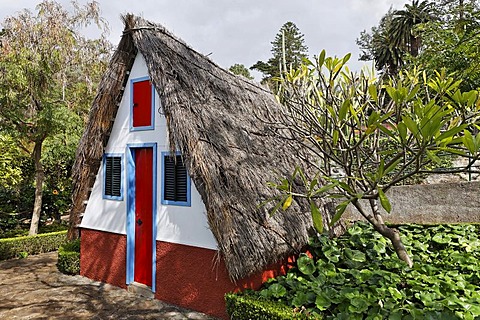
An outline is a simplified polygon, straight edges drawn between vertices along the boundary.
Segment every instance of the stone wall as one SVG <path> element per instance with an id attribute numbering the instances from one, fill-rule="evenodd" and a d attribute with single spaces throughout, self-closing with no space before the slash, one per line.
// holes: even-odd
<path id="1" fill-rule="evenodd" d="M 457 223 L 480 223 L 480 181 L 472 182 L 454 182 L 431 184 L 401 186 L 393 187 L 387 194 L 392 206 L 391 214 L 388 214 L 381 208 L 386 223 L 397 224 L 413 223 L 424 224 Z M 351 220 L 358 220 L 362 218 L 358 212 L 353 206 L 349 206 L 346 211 L 344 217 Z M 370 209 L 368 202 L 362 202 L 366 208 Z"/>

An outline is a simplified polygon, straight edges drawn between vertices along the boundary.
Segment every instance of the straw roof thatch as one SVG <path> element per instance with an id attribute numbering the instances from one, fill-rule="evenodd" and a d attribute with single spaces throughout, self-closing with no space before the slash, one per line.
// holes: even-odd
<path id="1" fill-rule="evenodd" d="M 166 117 L 171 148 L 180 150 L 185 158 L 189 172 L 206 206 L 209 226 L 217 241 L 220 257 L 224 259 L 231 278 L 235 280 L 251 274 L 299 250 L 307 244 L 312 225 L 308 205 L 294 202 L 293 210 L 286 213 L 280 212 L 270 217 L 268 207 L 258 207 L 261 202 L 276 195 L 276 191 L 267 186 L 267 182 L 290 175 L 299 161 L 302 149 L 284 141 L 275 132 L 274 123 L 279 120 L 274 117 L 283 108 L 269 91 L 250 81 L 224 70 L 202 55 L 192 49 L 161 26 L 131 15 L 126 15 L 124 33 L 100 86 L 90 114 L 90 119 L 77 152 L 77 159 L 74 169 L 74 205 L 71 213 L 72 223 L 79 224 L 78 216 L 84 209 L 84 202 L 94 181 L 130 69 L 137 52 L 143 55 L 147 63 L 149 75 L 160 97 L 163 113 Z"/>

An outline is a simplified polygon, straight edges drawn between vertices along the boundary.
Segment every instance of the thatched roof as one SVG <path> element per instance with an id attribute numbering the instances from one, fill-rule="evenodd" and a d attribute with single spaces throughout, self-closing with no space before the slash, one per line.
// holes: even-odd
<path id="1" fill-rule="evenodd" d="M 246 79 L 224 70 L 204 56 L 192 49 L 161 26 L 128 14 L 124 17 L 125 29 L 122 38 L 102 81 L 91 111 L 90 120 L 79 146 L 74 172 L 74 206 L 72 210 L 72 218 L 82 212 L 100 162 L 130 70 L 137 51 L 143 55 L 147 63 L 149 75 L 159 95 L 167 122 L 170 145 L 182 151 L 190 174 L 206 206 L 209 225 L 217 241 L 220 255 L 224 260 L 231 278 L 235 280 L 251 274 L 299 250 L 307 244 L 312 225 L 308 205 L 295 203 L 293 210 L 287 213 L 280 212 L 270 217 L 267 207 L 258 207 L 261 202 L 276 195 L 276 191 L 267 186 L 267 181 L 275 181 L 280 177 L 290 175 L 299 161 L 300 150 L 285 142 L 275 134 L 272 124 L 279 120 L 274 118 L 282 107 L 268 90 Z"/>

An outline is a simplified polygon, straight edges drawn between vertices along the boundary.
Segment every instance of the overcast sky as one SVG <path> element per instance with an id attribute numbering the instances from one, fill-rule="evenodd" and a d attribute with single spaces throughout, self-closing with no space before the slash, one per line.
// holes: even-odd
<path id="1" fill-rule="evenodd" d="M 267 61 L 271 56 L 271 42 L 282 25 L 288 21 L 294 22 L 303 34 L 311 56 L 317 54 L 324 48 L 328 55 L 342 56 L 349 52 L 353 55 L 349 64 L 351 69 L 359 69 L 363 63 L 357 61 L 359 51 L 355 41 L 361 31 L 375 25 L 391 6 L 396 9 L 401 9 L 408 0 L 234 0 L 99 0 L 102 16 L 108 21 L 111 30 L 110 39 L 114 44 L 118 44 L 123 28 L 120 19 L 121 14 L 134 13 L 154 22 L 161 23 L 199 52 L 207 54 L 220 66 L 227 68 L 236 63 L 240 63 L 249 67 L 259 60 Z M 0 0 L 0 22 L 7 16 L 14 15 L 25 7 L 33 11 L 40 0 Z M 70 0 L 58 0 L 69 7 Z M 86 0 L 78 0 L 80 4 Z"/>

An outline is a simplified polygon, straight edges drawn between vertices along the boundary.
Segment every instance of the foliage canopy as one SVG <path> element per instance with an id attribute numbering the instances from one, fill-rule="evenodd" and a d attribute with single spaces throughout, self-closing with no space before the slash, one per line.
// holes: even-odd
<path id="1" fill-rule="evenodd" d="M 110 53 L 110 45 L 106 39 L 107 25 L 100 15 L 98 3 L 94 1 L 81 6 L 76 2 L 72 1 L 73 11 L 68 10 L 55 1 L 44 0 L 37 7 L 36 13 L 25 10 L 12 17 L 8 17 L 2 22 L 3 29 L 0 35 L 0 127 L 3 133 L 17 143 L 13 149 L 18 148 L 32 157 L 35 168 L 35 196 L 30 233 L 35 234 L 38 229 L 38 224 L 42 207 L 42 199 L 45 174 L 43 147 L 47 145 L 73 150 L 73 146 L 77 143 L 90 102 L 94 95 L 99 78 L 103 71 Z M 82 34 L 82 29 L 93 24 L 100 29 L 101 35 L 96 39 L 89 39 Z M 61 157 L 53 158 L 49 157 L 50 169 L 56 170 L 63 180 L 68 179 L 68 170 L 58 171 L 54 162 L 65 159 Z M 53 189 L 65 188 L 52 181 Z M 48 155 L 53 155 L 51 150 Z"/>
<path id="2" fill-rule="evenodd" d="M 293 197 L 310 200 L 313 222 L 318 231 L 322 232 L 323 227 L 315 199 L 327 196 L 338 199 L 335 215 L 332 220 L 332 225 L 341 218 L 348 205 L 353 205 L 367 221 L 371 223 L 378 232 L 390 239 L 399 257 L 411 265 L 412 261 L 404 247 L 398 232 L 384 223 L 383 213 L 390 213 L 391 205 L 386 194 L 391 187 L 419 174 L 463 172 L 473 171 L 473 165 L 480 155 L 480 133 L 477 133 L 480 110 L 477 91 L 462 92 L 459 81 L 442 72 L 436 72 L 433 77 L 424 71 L 401 72 L 397 77 L 390 79 L 377 79 L 363 71 L 359 74 L 350 73 L 346 65 L 350 55 L 343 58 L 327 57 L 324 50 L 315 61 L 306 60 L 302 66 L 285 74 L 280 85 L 279 100 L 289 109 L 283 116 L 286 131 L 317 156 L 311 164 L 318 172 L 316 176 L 309 176 L 297 169 L 290 178 L 270 185 L 284 192 L 283 209 L 287 209 Z M 445 155 L 452 155 L 469 158 L 468 164 L 462 168 L 439 168 Z"/>

